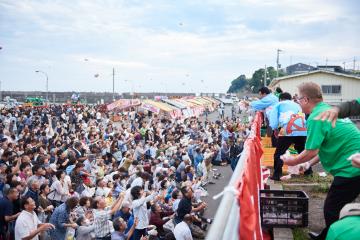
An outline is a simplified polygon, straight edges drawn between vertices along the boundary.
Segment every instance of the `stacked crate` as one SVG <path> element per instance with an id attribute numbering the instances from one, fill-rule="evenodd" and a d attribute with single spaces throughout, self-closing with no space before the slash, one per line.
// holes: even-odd
<path id="1" fill-rule="evenodd" d="M 274 165 L 274 155 L 276 148 L 274 148 L 272 147 L 271 138 L 269 137 L 263 137 L 261 141 L 263 149 L 263 156 L 261 160 L 261 165 L 264 166 L 269 167 L 273 167 Z M 284 173 L 287 172 L 287 167 L 285 164 L 283 167 L 283 171 Z"/>

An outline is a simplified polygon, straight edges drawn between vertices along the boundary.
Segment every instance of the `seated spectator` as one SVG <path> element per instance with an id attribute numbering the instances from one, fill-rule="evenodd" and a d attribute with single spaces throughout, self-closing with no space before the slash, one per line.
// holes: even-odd
<path id="1" fill-rule="evenodd" d="M 78 217 L 85 216 L 86 213 L 90 211 L 91 211 L 91 202 L 92 204 L 91 198 L 87 197 L 81 197 L 79 201 L 79 205 L 77 206 L 76 210 L 75 210 Z"/>
<path id="2" fill-rule="evenodd" d="M 25 196 L 30 197 L 34 200 L 36 205 L 36 210 L 39 206 L 39 191 L 40 185 L 38 180 L 33 178 L 34 179 L 29 179 L 28 184 L 28 190 L 25 195 Z"/>
<path id="3" fill-rule="evenodd" d="M 131 215 L 130 211 L 131 209 L 131 204 L 128 202 L 123 202 L 123 203 L 120 210 L 115 213 L 114 215 L 114 219 L 119 217 L 126 221 L 127 223 Z"/>
<path id="4" fill-rule="evenodd" d="M 53 240 L 61 240 L 65 239 L 66 233 L 67 228 L 69 227 L 75 229 L 77 228 L 77 225 L 70 216 L 70 212 L 76 207 L 79 201 L 79 199 L 75 197 L 72 197 L 66 200 L 66 201 L 56 208 L 50 218 L 50 223 L 54 225 L 56 227 L 50 231 L 50 235 Z"/>
<path id="5" fill-rule="evenodd" d="M 49 188 L 48 184 L 43 184 L 40 186 L 39 203 L 39 212 L 38 216 L 43 223 L 48 222 L 49 219 L 54 207 L 51 202 L 47 197 L 50 192 L 50 188 Z M 39 217 L 42 216 L 42 218 Z"/>
<path id="6" fill-rule="evenodd" d="M 39 235 L 45 231 L 55 228 L 53 224 L 49 223 L 41 223 L 34 211 L 36 207 L 35 201 L 29 196 L 24 196 L 21 201 L 21 207 L 23 210 L 18 217 L 16 221 L 15 228 L 15 239 L 28 239 L 39 240 Z"/>
<path id="7" fill-rule="evenodd" d="M 157 193 L 153 192 L 151 195 L 147 196 L 142 187 L 138 186 L 136 186 L 131 189 L 131 194 L 133 199 L 132 206 L 134 217 L 139 219 L 139 223 L 138 224 L 135 228 L 133 239 L 136 240 L 140 240 L 142 235 L 143 236 L 147 235 L 147 233 L 146 229 L 149 224 L 149 214 L 148 212 L 146 203 L 152 201 L 155 197 Z"/>
<path id="8" fill-rule="evenodd" d="M 95 235 L 94 228 L 95 230 L 95 228 L 94 224 L 91 224 L 90 219 L 92 214 L 90 213 L 92 212 L 88 212 L 88 213 L 78 218 L 76 222 L 78 226 L 77 230 L 76 231 L 76 240 L 83 240 L 94 239 Z"/>
<path id="9" fill-rule="evenodd" d="M 96 197 L 93 203 L 94 208 L 93 215 L 94 213 L 95 238 L 100 238 L 104 240 L 110 240 L 111 238 L 112 225 L 110 220 L 111 220 L 112 215 L 117 211 L 118 211 L 123 201 L 124 195 L 125 194 L 121 194 L 112 206 L 108 208 L 106 208 L 106 203 L 104 198 L 102 197 Z"/>
<path id="10" fill-rule="evenodd" d="M 14 211 L 14 202 L 18 199 L 19 195 L 18 189 L 14 188 L 10 188 L 6 193 L 4 197 L 0 198 L 0 236 L 4 239 L 6 239 L 7 231 L 11 237 L 12 235 L 13 237 L 14 233 L 13 228 L 11 230 L 11 227 L 15 221 L 16 219 L 20 214 L 20 212 L 16 213 Z"/>
<path id="11" fill-rule="evenodd" d="M 190 226 L 192 222 L 192 218 L 190 214 L 185 214 L 182 221 L 178 224 L 175 226 L 174 233 L 176 240 L 193 240 L 190 228 Z"/>
<path id="12" fill-rule="evenodd" d="M 151 207 L 151 212 L 149 224 L 151 225 L 155 225 L 159 236 L 161 237 L 165 236 L 165 232 L 163 226 L 165 223 L 174 217 L 174 213 L 172 211 L 170 212 L 164 212 L 159 205 L 159 204 L 154 203 Z"/>
<path id="13" fill-rule="evenodd" d="M 114 231 L 111 235 L 111 240 L 126 240 L 131 239 L 131 238 L 138 223 L 138 219 L 136 218 L 134 221 L 134 223 L 130 229 L 126 234 L 125 231 L 127 228 L 127 224 L 125 220 L 119 217 L 113 221 L 113 225 Z"/>
<path id="14" fill-rule="evenodd" d="M 64 171 L 60 170 L 58 170 L 55 174 L 53 183 L 52 183 L 48 197 L 52 202 L 52 204 L 56 207 L 63 203 L 69 197 L 69 193 L 68 188 L 64 185 L 66 185 L 65 181 L 65 177 L 66 175 Z"/>

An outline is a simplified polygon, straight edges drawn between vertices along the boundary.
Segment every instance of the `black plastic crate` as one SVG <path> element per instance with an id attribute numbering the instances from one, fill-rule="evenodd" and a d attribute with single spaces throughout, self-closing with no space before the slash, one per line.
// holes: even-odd
<path id="1" fill-rule="evenodd" d="M 288 228 L 303 227 L 308 227 L 308 204 L 309 198 L 305 192 L 301 191 L 294 191 L 272 190 L 260 190 L 260 208 L 261 222 L 262 226 L 269 227 L 284 227 Z"/>

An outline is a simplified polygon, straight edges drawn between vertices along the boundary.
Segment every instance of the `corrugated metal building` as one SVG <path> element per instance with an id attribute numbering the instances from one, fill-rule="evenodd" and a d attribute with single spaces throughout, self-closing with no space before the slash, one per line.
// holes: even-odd
<path id="1" fill-rule="evenodd" d="M 277 78 L 272 81 L 269 86 L 272 90 L 279 86 L 284 92 L 288 92 L 293 95 L 298 92 L 297 86 L 304 82 L 314 82 L 320 85 L 322 89 L 323 93 L 323 97 L 325 102 L 335 104 L 345 101 L 349 101 L 360 97 L 360 77 L 352 75 L 328 71 L 322 70 L 317 70 L 305 73 L 294 75 L 285 76 L 280 78 Z"/>

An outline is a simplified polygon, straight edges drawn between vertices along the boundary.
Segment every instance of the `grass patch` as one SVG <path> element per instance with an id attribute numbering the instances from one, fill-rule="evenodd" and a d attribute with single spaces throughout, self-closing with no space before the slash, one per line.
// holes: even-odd
<path id="1" fill-rule="evenodd" d="M 325 194 L 327 194 L 329 190 L 331 183 L 333 180 L 333 176 L 329 175 L 325 177 L 320 177 L 317 173 L 313 173 L 313 176 L 295 176 L 292 178 L 286 181 L 281 182 L 283 185 L 284 190 L 302 190 L 306 192 L 312 197 L 319 198 L 323 198 Z M 290 186 L 285 184 L 304 184 L 303 186 Z M 314 186 L 308 186 L 305 184 L 315 184 Z"/>
<path id="2" fill-rule="evenodd" d="M 318 186 L 314 186 L 311 190 L 312 193 L 326 193 L 328 192 L 330 187 L 328 183 L 319 183 L 319 185 Z"/>
<path id="3" fill-rule="evenodd" d="M 321 177 L 317 174 L 319 173 L 314 172 L 311 176 L 298 175 L 294 176 L 290 179 L 283 182 L 284 183 L 320 183 L 325 183 L 330 184 L 333 180 L 333 176 L 329 175 L 329 174 L 325 177 Z"/>
<path id="4" fill-rule="evenodd" d="M 306 240 L 310 239 L 307 232 L 307 229 L 303 228 L 296 228 L 294 229 L 293 230 L 293 234 L 294 240 Z"/>

